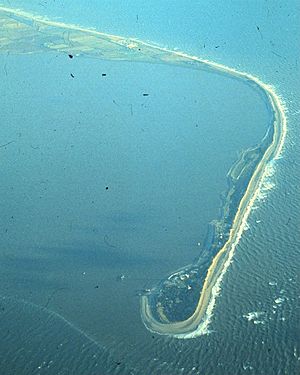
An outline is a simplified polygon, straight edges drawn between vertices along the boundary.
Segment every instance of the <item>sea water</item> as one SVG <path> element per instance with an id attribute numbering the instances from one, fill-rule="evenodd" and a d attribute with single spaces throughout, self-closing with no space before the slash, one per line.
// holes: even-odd
<path id="1" fill-rule="evenodd" d="M 299 32 L 296 28 L 297 4 L 291 1 L 286 8 L 278 4 L 227 3 L 221 7 L 192 5 L 190 10 L 181 2 L 153 6 L 132 2 L 128 8 L 110 3 L 85 7 L 79 1 L 70 9 L 64 5 L 44 2 L 37 8 L 26 4 L 26 9 L 98 29 L 102 31 L 154 40 L 247 71 L 274 85 L 284 99 L 289 111 L 288 136 L 281 158 L 273 162 L 271 173 L 248 221 L 248 227 L 237 249 L 233 262 L 224 279 L 208 335 L 185 341 L 152 335 L 141 323 L 135 289 L 149 287 L 159 279 L 197 256 L 198 243 L 204 235 L 207 222 L 217 215 L 220 194 L 226 187 L 226 172 L 238 156 L 233 151 L 243 149 L 243 140 L 257 142 L 263 134 L 263 108 L 261 103 L 221 77 L 201 82 L 198 73 L 188 72 L 189 80 L 176 81 L 179 92 L 171 86 L 178 69 L 137 66 L 81 60 L 71 65 L 66 56 L 6 57 L 2 64 L 5 89 L 3 112 L 13 125 L 3 133 L 8 140 L 11 131 L 18 141 L 2 149 L 3 170 L 8 182 L 3 189 L 5 216 L 2 224 L 6 236 L 1 260 L 3 325 L 7 333 L 1 343 L 2 367 L 5 373 L 43 373 L 138 373 L 177 374 L 210 373 L 297 374 L 299 367 L 299 304 L 297 270 L 299 236 L 297 232 L 297 185 L 299 181 L 295 123 L 299 120 L 297 88 L 299 77 L 296 49 Z M 256 113 L 235 111 L 234 121 L 225 116 L 227 107 L 234 109 L 251 104 Z M 173 134 L 165 124 L 164 109 L 173 105 Z M 214 151 L 209 160 L 216 167 L 198 165 L 205 145 L 205 152 Z M 112 197 L 114 187 L 121 184 L 124 169 L 128 172 L 125 189 Z M 213 134 L 203 116 L 211 105 L 214 119 L 206 117 L 215 126 Z M 207 126 L 206 139 L 197 140 L 196 125 Z M 130 133 L 130 126 L 140 129 L 139 140 L 144 153 L 132 141 L 137 132 Z M 152 165 L 154 185 L 141 184 L 141 176 L 147 181 L 147 172 Z M 35 343 L 36 337 L 42 338 L 47 356 Z M 60 335 L 62 331 L 67 338 L 66 351 L 56 349 L 65 344 Z M 100 175 L 107 165 L 113 165 L 111 174 Z M 159 193 L 171 180 L 175 188 Z M 234 124 L 244 132 L 240 136 L 230 127 Z M 101 72 L 108 72 L 109 81 L 100 80 Z M 43 74 L 35 66 L 50 66 Z M 174 212 L 169 212 L 162 206 L 170 207 L 173 198 Z M 149 89 L 151 102 L 141 95 Z M 222 150 L 225 135 L 230 147 Z M 116 144 L 113 155 L 104 151 Z M 160 174 L 156 174 L 162 161 L 166 164 Z M 178 220 L 180 207 L 185 216 Z M 148 118 L 140 111 L 146 106 Z M 105 15 L 99 22 L 96 13 Z M 182 161 L 187 159 L 192 163 L 187 166 Z M 139 93 L 139 99 L 129 96 Z M 203 198 L 198 208 L 198 196 Z M 189 107 L 189 115 L 182 109 Z M 196 185 L 200 175 L 202 184 Z M 209 197 L 209 206 L 203 197 Z M 185 99 L 180 96 L 185 89 Z"/>

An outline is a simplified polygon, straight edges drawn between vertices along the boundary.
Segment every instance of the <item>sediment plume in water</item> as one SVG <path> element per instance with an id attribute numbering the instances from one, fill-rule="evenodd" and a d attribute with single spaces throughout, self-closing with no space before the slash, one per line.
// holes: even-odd
<path id="1" fill-rule="evenodd" d="M 258 78 L 248 73 L 239 71 L 221 64 L 180 52 L 171 50 L 133 38 L 129 38 L 102 33 L 95 30 L 51 20 L 17 9 L 0 6 L 0 54 L 29 54 L 54 51 L 66 54 L 71 58 L 75 55 L 110 60 L 119 60 L 174 65 L 197 70 L 204 70 L 229 76 L 242 82 L 260 92 L 268 107 L 271 120 L 264 138 L 254 149 L 245 150 L 228 174 L 228 190 L 223 202 L 221 217 L 210 225 L 206 242 L 199 257 L 199 261 L 176 272 L 151 289 L 147 294 L 141 297 L 141 316 L 146 327 L 151 331 L 180 338 L 190 338 L 207 332 L 215 302 L 220 290 L 221 281 L 230 263 L 237 245 L 247 225 L 247 220 L 254 202 L 258 199 L 269 170 L 269 164 L 280 156 L 286 133 L 286 121 L 285 108 L 281 99 L 276 93 L 273 87 L 264 83 Z M 185 288 L 179 288 L 180 285 L 198 291 L 188 303 L 184 296 Z M 180 309 L 174 310 L 169 303 L 176 298 L 182 302 Z"/>

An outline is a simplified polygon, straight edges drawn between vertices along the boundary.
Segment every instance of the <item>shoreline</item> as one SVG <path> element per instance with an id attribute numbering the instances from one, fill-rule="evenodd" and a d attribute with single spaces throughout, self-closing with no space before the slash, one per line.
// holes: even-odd
<path id="1" fill-rule="evenodd" d="M 244 194 L 239 202 L 229 233 L 229 237 L 223 246 L 214 257 L 208 269 L 197 306 L 194 312 L 190 317 L 183 321 L 162 323 L 153 318 L 147 296 L 141 296 L 141 314 L 144 325 L 151 331 L 180 338 L 190 338 L 206 333 L 220 288 L 223 277 L 229 266 L 235 250 L 245 228 L 247 219 L 263 184 L 264 178 L 267 173 L 268 163 L 278 158 L 282 150 L 287 130 L 287 122 L 284 105 L 272 86 L 264 83 L 259 78 L 215 62 L 165 48 L 133 38 L 128 38 L 100 32 L 95 30 L 51 20 L 17 9 L 0 6 L 0 20 L 11 34 L 18 37 L 13 38 L 0 31 L 0 41 L 4 43 L 3 52 L 6 48 L 16 48 L 15 53 L 28 54 L 43 51 L 53 51 L 71 54 L 83 54 L 87 56 L 95 56 L 101 59 L 157 63 L 187 67 L 199 70 L 204 69 L 238 79 L 250 84 L 264 93 L 274 114 L 273 131 L 272 141 L 264 152 L 253 173 Z M 18 50 L 19 35 L 28 32 L 27 38 L 38 35 L 43 42 L 43 35 L 54 37 L 54 43 L 40 43 L 35 39 L 31 41 L 32 45 L 30 51 Z M 1 20 L 1 11 L 6 16 Z M 65 37 L 65 32 L 69 34 Z"/>

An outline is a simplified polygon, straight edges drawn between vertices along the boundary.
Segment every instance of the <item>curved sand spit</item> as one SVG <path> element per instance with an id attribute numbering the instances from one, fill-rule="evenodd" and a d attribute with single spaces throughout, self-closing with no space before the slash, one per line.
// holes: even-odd
<path id="1" fill-rule="evenodd" d="M 229 75 L 254 85 L 265 93 L 274 114 L 274 133 L 272 141 L 264 153 L 253 174 L 237 209 L 228 240 L 213 259 L 206 276 L 197 306 L 193 314 L 186 321 L 162 323 L 153 318 L 147 296 L 141 296 L 141 313 L 144 324 L 150 331 L 182 338 L 190 338 L 206 333 L 211 317 L 222 279 L 230 263 L 237 245 L 245 228 L 247 219 L 254 203 L 259 194 L 264 178 L 267 174 L 268 163 L 279 156 L 283 146 L 287 129 L 287 122 L 284 104 L 272 86 L 265 84 L 258 78 L 248 73 L 242 72 L 224 65 L 180 52 L 167 49 L 133 38 L 127 38 L 99 32 L 95 30 L 51 20 L 16 9 L 0 6 L 0 53 L 28 54 L 45 51 L 57 51 L 70 54 L 91 56 L 104 59 L 115 60 L 137 61 L 189 66 L 195 69 L 207 69 Z"/>

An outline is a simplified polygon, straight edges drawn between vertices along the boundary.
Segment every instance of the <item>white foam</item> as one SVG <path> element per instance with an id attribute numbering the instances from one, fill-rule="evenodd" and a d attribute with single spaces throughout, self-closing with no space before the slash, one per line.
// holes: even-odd
<path id="1" fill-rule="evenodd" d="M 277 284 L 277 282 L 275 281 L 269 281 L 269 283 L 267 283 L 271 286 L 276 286 Z"/>
<path id="2" fill-rule="evenodd" d="M 256 325 L 261 324 L 265 324 L 266 318 L 266 314 L 265 312 L 257 311 L 255 312 L 250 312 L 246 314 L 243 315 L 244 318 L 250 322 L 251 322 Z"/>
<path id="3" fill-rule="evenodd" d="M 245 232 L 249 230 L 250 228 L 249 224 L 246 222 L 244 227 L 243 230 Z"/>
<path id="4" fill-rule="evenodd" d="M 275 303 L 280 305 L 281 304 L 285 301 L 285 299 L 281 297 L 279 297 L 274 300 Z"/>

